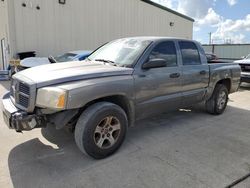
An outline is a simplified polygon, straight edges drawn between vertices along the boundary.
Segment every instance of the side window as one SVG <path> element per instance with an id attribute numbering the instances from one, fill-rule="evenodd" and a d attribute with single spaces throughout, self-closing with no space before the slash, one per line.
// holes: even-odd
<path id="1" fill-rule="evenodd" d="M 183 65 L 200 65 L 201 63 L 199 52 L 196 46 L 193 42 L 189 42 L 183 41 L 181 42 L 179 42 L 180 47 L 182 56 Z"/>
<path id="2" fill-rule="evenodd" d="M 170 67 L 177 66 L 177 57 L 176 50 L 174 42 L 170 41 L 166 41 L 159 44 L 153 49 L 149 57 L 151 59 L 158 58 L 165 59 L 167 63 L 167 67 Z"/>

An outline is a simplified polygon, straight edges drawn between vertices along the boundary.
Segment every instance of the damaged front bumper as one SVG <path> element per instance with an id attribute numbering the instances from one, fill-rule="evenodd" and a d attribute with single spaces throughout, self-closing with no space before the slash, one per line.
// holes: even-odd
<path id="1" fill-rule="evenodd" d="M 13 103 L 10 98 L 10 93 L 8 93 L 4 95 L 2 99 L 3 109 L 3 119 L 10 129 L 14 129 L 18 132 L 31 130 L 35 128 L 41 127 L 46 124 L 44 123 L 45 121 L 44 117 L 36 115 L 37 114 L 29 114 L 26 112 L 17 108 Z"/>

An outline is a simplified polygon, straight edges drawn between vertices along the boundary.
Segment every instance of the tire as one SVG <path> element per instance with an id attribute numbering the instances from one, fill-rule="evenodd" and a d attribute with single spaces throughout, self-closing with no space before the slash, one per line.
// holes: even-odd
<path id="1" fill-rule="evenodd" d="M 106 157 L 111 155 L 119 149 L 125 138 L 128 126 L 128 122 L 126 114 L 122 108 L 115 104 L 107 102 L 100 102 L 95 104 L 94 104 L 89 107 L 83 112 L 79 118 L 75 128 L 75 141 L 79 149 L 84 153 L 96 159 L 102 159 Z"/>
<path id="2" fill-rule="evenodd" d="M 227 105 L 228 99 L 228 90 L 225 85 L 219 84 L 218 83 L 215 87 L 214 91 L 210 99 L 206 101 L 206 111 L 211 114 L 216 115 L 222 114 L 225 110 Z"/>

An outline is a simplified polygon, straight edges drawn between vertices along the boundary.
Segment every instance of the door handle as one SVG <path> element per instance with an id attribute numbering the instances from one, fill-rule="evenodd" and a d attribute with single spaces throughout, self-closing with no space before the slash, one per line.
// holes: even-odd
<path id="1" fill-rule="evenodd" d="M 204 70 L 200 71 L 201 76 L 202 75 L 205 75 L 207 73 L 205 72 L 207 71 Z"/>
<path id="2" fill-rule="evenodd" d="M 170 73 L 170 78 L 176 78 L 180 77 L 180 73 L 172 73 L 171 75 Z"/>
<path id="3" fill-rule="evenodd" d="M 138 75 L 138 77 L 142 78 L 147 76 L 143 74 L 139 74 L 141 75 Z"/>

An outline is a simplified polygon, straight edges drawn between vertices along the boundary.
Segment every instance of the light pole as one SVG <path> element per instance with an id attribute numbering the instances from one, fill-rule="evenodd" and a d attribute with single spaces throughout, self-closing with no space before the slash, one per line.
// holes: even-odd
<path id="1" fill-rule="evenodd" d="M 212 32 L 207 33 L 209 34 L 209 43 L 211 46 L 212 42 Z"/>

